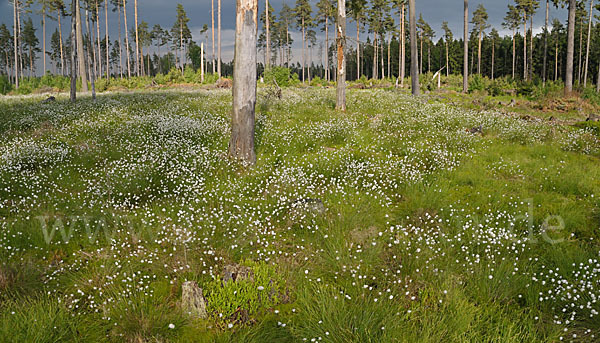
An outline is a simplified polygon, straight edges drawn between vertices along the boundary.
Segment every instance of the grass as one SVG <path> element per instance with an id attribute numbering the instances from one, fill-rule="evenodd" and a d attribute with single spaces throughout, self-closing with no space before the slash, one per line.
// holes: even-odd
<path id="1" fill-rule="evenodd" d="M 211 342 L 320 341 L 343 342 L 502 342 L 595 341 L 600 333 L 597 319 L 600 273 L 598 234 L 600 223 L 600 140 L 594 125 L 570 125 L 542 120 L 526 120 L 496 112 L 450 105 L 435 95 L 415 99 L 394 90 L 350 90 L 346 115 L 334 110 L 334 90 L 288 89 L 278 101 L 260 91 L 257 118 L 257 166 L 247 169 L 226 160 L 231 96 L 229 91 L 211 90 L 168 91 L 103 94 L 95 102 L 85 96 L 72 106 L 63 96 L 54 104 L 40 104 L 40 96 L 8 97 L 0 100 L 0 341 Z M 208 319 L 191 318 L 180 309 L 181 284 L 189 279 L 198 282 L 208 301 Z M 234 263 L 252 268 L 254 280 L 223 284 L 223 268 Z M 291 210 L 291 204 L 303 199 L 321 199 L 326 211 Z M 466 131 L 481 124 L 482 135 Z"/>

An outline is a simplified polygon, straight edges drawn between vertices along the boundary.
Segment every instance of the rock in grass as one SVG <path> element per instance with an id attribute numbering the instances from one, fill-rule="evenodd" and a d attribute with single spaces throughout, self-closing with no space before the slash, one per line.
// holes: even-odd
<path id="1" fill-rule="evenodd" d="M 591 114 L 593 115 L 589 115 L 587 119 L 586 120 L 586 121 L 591 122 L 598 122 L 600 121 L 600 117 L 599 115 L 595 115 Z"/>
<path id="2" fill-rule="evenodd" d="M 51 96 L 41 102 L 43 103 L 44 104 L 50 103 L 55 101 L 57 99 L 53 96 Z"/>
<path id="3" fill-rule="evenodd" d="M 227 284 L 226 283 L 230 281 L 236 282 L 239 281 L 248 280 L 253 283 L 254 279 L 254 274 L 251 268 L 239 265 L 225 265 L 223 272 L 223 283 Z"/>
<path id="4" fill-rule="evenodd" d="M 182 288 L 182 297 L 181 304 L 183 311 L 196 318 L 207 318 L 206 302 L 203 296 L 203 290 L 199 287 L 195 281 L 188 281 L 183 283 Z"/>
<path id="5" fill-rule="evenodd" d="M 292 202 L 289 205 L 292 211 L 298 214 L 307 213 L 321 214 L 325 213 L 326 209 L 322 200 L 318 199 L 304 198 L 306 199 L 299 199 Z"/>

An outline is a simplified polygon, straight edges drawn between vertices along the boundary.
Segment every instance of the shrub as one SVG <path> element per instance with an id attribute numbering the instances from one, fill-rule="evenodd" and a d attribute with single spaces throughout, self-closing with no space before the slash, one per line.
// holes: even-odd
<path id="1" fill-rule="evenodd" d="M 486 87 L 484 78 L 480 75 L 476 74 L 471 77 L 471 79 L 469 83 L 469 92 L 471 93 L 477 91 L 483 91 L 487 88 Z"/>
<path id="2" fill-rule="evenodd" d="M 3 75 L 1 75 L 0 78 L 0 94 L 2 94 L 4 95 L 8 93 L 12 90 L 12 85 L 10 81 L 7 76 Z"/>
<path id="3" fill-rule="evenodd" d="M 286 87 L 290 85 L 290 70 L 287 68 L 275 66 L 265 70 L 263 76 L 265 83 L 271 83 L 274 79 L 280 87 Z"/>
<path id="4" fill-rule="evenodd" d="M 187 65 L 184 71 L 183 77 L 186 83 L 194 83 L 196 80 L 196 73 L 192 67 Z"/>
<path id="5" fill-rule="evenodd" d="M 169 71 L 169 72 L 166 77 L 166 78 L 169 83 L 180 83 L 184 81 L 184 78 L 180 70 L 174 67 Z"/>

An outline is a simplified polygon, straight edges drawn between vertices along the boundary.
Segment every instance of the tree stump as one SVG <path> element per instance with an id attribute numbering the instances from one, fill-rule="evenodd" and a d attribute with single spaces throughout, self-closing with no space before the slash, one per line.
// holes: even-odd
<path id="1" fill-rule="evenodd" d="M 183 283 L 182 288 L 182 296 L 181 305 L 183 310 L 190 315 L 196 318 L 207 318 L 206 302 L 203 296 L 203 290 L 199 287 L 195 281 L 188 281 Z"/>

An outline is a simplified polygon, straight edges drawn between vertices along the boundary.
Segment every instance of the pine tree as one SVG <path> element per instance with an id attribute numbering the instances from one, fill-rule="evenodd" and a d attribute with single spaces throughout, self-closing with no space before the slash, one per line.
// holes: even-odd
<path id="1" fill-rule="evenodd" d="M 296 0 L 296 6 L 294 10 L 296 18 L 297 23 L 297 27 L 301 29 L 302 33 L 302 80 L 304 84 L 306 77 L 305 73 L 306 63 L 306 29 L 313 26 L 312 15 L 312 9 L 309 0 Z"/>
<path id="2" fill-rule="evenodd" d="M 320 0 L 317 4 L 317 16 L 318 18 L 316 23 L 324 27 L 320 30 L 325 32 L 326 59 L 325 60 L 325 78 L 328 82 L 330 80 L 329 55 L 329 37 L 328 33 L 329 25 L 329 21 L 334 17 L 335 13 L 335 9 L 334 4 L 332 4 L 330 0 Z"/>
<path id="3" fill-rule="evenodd" d="M 488 16 L 489 18 L 487 11 L 481 3 L 473 13 L 472 24 L 474 25 L 474 29 L 477 34 L 478 38 L 478 56 L 477 73 L 481 75 L 482 44 L 482 42 L 484 31 L 490 26 L 487 24 Z"/>
<path id="4" fill-rule="evenodd" d="M 453 41 L 453 34 L 451 30 L 448 25 L 448 21 L 444 21 L 442 24 L 442 29 L 444 32 L 444 36 L 446 55 L 446 73 L 448 77 L 450 72 L 449 61 L 449 46 Z"/>

